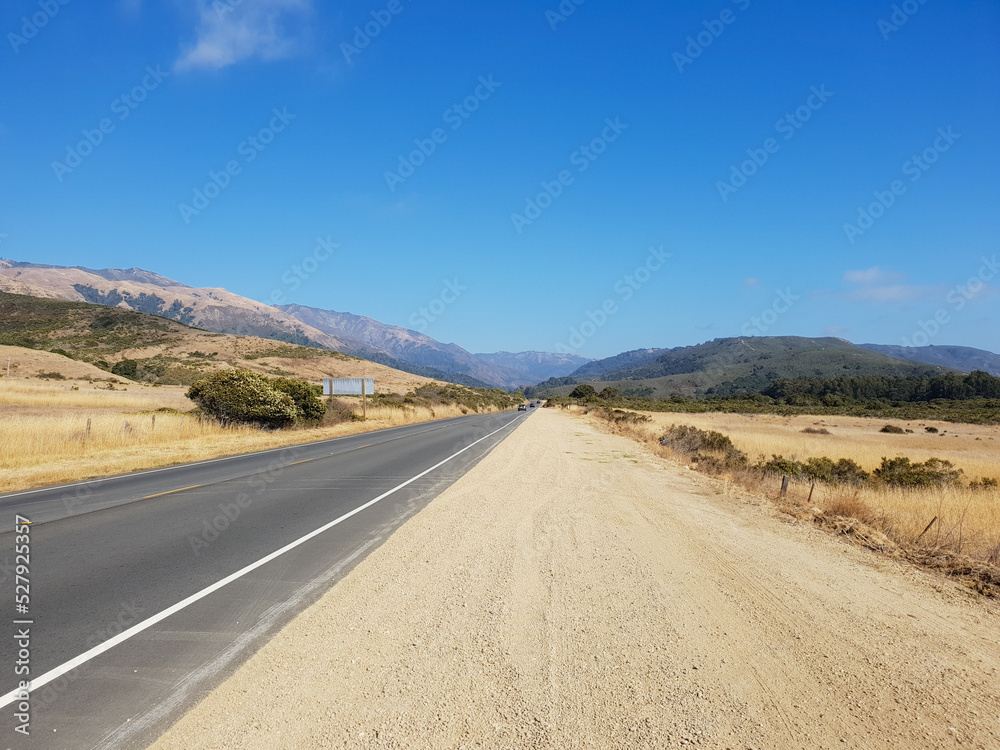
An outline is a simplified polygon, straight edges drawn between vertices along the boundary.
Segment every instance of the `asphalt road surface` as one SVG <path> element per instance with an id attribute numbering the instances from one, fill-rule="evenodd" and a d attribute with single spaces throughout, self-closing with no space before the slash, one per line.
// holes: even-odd
<path id="1" fill-rule="evenodd" d="M 323 593 L 408 518 L 467 471 L 531 414 L 509 412 L 408 426 L 264 452 L 59 487 L 0 496 L 0 584 L 8 618 L 6 646 L 0 647 L 0 748 L 143 748 L 294 616 Z M 29 603 L 23 615 L 16 611 L 17 561 L 15 531 L 18 517 L 30 519 Z M 18 686 L 24 666 L 30 667 L 29 736 L 16 730 L 25 723 Z"/>

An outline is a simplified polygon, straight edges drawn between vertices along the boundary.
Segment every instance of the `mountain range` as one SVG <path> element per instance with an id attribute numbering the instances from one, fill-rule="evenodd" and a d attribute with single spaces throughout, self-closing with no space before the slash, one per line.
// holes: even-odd
<path id="1" fill-rule="evenodd" d="M 697 345 L 667 349 L 642 349 L 587 363 L 566 378 L 553 378 L 529 390 L 532 395 L 566 395 L 579 383 L 589 383 L 599 390 L 610 385 L 626 395 L 665 397 L 672 395 L 726 394 L 758 392 L 776 379 L 797 377 L 880 376 L 931 376 L 964 369 L 945 364 L 980 362 L 991 353 L 978 350 L 975 357 L 967 353 L 961 357 L 935 354 L 935 362 L 918 361 L 921 352 L 908 351 L 906 358 L 872 350 L 838 338 L 815 338 L 781 336 L 723 338 Z"/>
<path id="2" fill-rule="evenodd" d="M 583 357 L 543 352 L 472 354 L 456 344 L 445 344 L 421 333 L 353 314 L 294 305 L 273 307 L 219 288 L 196 288 L 143 269 L 96 269 L 38 264 L 0 259 L 0 291 L 42 298 L 79 301 L 149 313 L 212 332 L 260 337 L 342 352 L 425 377 L 474 386 L 515 388 L 552 377 L 565 376 L 589 360 Z"/>
<path id="3" fill-rule="evenodd" d="M 635 350 L 594 361 L 576 355 L 545 352 L 473 353 L 454 343 L 443 343 L 416 331 L 355 314 L 293 304 L 273 307 L 219 288 L 196 288 L 143 269 L 96 269 L 37 264 L 0 259 L 0 291 L 40 298 L 89 303 L 147 313 L 215 333 L 259 337 L 352 355 L 415 375 L 462 384 L 513 389 L 538 383 L 530 392 L 560 394 L 578 383 L 613 384 L 629 392 L 651 395 L 745 392 L 763 387 L 778 377 L 858 375 L 932 375 L 951 370 L 965 372 L 979 369 L 1000 376 L 1000 356 L 984 350 L 955 346 L 908 347 L 872 344 L 857 345 L 839 338 L 749 337 L 719 339 L 694 346 Z"/>

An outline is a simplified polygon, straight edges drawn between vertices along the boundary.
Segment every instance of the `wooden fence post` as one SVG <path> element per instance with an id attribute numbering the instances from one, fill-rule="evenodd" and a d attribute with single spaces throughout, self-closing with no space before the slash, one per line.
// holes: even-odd
<path id="1" fill-rule="evenodd" d="M 781 496 L 783 497 L 787 495 L 787 493 L 789 482 L 789 478 L 787 475 L 782 477 L 781 492 Z"/>

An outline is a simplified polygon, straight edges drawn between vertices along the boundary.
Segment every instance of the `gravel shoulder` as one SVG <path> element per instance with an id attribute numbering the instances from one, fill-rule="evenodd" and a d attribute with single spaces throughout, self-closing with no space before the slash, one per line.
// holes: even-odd
<path id="1" fill-rule="evenodd" d="M 699 746 L 711 748 L 1000 748 L 1000 606 L 975 600 L 950 583 L 859 549 L 734 494 L 712 480 L 650 455 L 639 445 L 570 414 L 541 409 L 474 468 L 413 518 L 153 744 L 154 748 L 649 748 Z"/>

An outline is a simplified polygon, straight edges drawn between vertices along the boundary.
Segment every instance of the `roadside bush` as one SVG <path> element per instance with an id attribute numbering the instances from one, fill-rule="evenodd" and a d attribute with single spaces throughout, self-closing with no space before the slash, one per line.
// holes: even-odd
<path id="1" fill-rule="evenodd" d="M 832 473 L 832 481 L 835 483 L 859 485 L 871 481 L 871 474 L 853 460 L 842 458 L 833 466 Z"/>
<path id="2" fill-rule="evenodd" d="M 873 471 L 874 476 L 888 485 L 902 487 L 917 487 L 940 486 L 956 484 L 963 473 L 961 469 L 956 469 L 950 461 L 931 457 L 923 463 L 914 463 L 906 457 L 887 458 L 883 457 L 881 466 Z"/>
<path id="3" fill-rule="evenodd" d="M 771 460 L 757 464 L 756 468 L 764 472 L 786 475 L 792 478 L 797 478 L 805 473 L 805 468 L 803 464 L 794 460 L 786 459 L 781 456 L 772 454 Z"/>
<path id="4" fill-rule="evenodd" d="M 672 425 L 659 440 L 659 444 L 680 453 L 691 454 L 693 462 L 699 463 L 700 467 L 713 473 L 719 473 L 725 469 L 746 466 L 747 456 L 737 449 L 728 436 L 715 431 L 706 431 L 692 426 L 682 425 Z M 704 455 L 703 452 L 722 455 Z"/>
<path id="5" fill-rule="evenodd" d="M 694 454 L 691 458 L 692 465 L 696 463 L 698 470 L 706 473 L 716 475 L 732 470 L 745 468 L 748 461 L 746 455 L 740 452 L 732 454 L 726 454 L 722 456 L 698 453 Z"/>
<path id="6" fill-rule="evenodd" d="M 929 433 L 937 433 L 939 432 L 938 428 L 931 426 L 927 426 L 926 428 L 925 426 L 925 431 Z"/>
<path id="7" fill-rule="evenodd" d="M 240 369 L 233 369 L 216 373 L 195 382 L 187 392 L 188 397 L 202 408 L 204 412 L 217 419 L 223 424 L 244 423 L 255 424 L 272 429 L 290 427 L 301 415 L 291 396 L 274 388 L 271 379 L 262 374 Z"/>
<path id="8" fill-rule="evenodd" d="M 593 386 L 587 384 L 583 384 L 578 386 L 569 394 L 569 398 L 583 400 L 596 400 L 598 397 L 597 393 Z"/>
<path id="9" fill-rule="evenodd" d="M 606 413 L 606 417 L 608 421 L 617 424 L 638 424 L 652 421 L 649 416 L 633 412 L 626 411 L 618 409 L 614 409 Z"/>
<path id="10" fill-rule="evenodd" d="M 299 420 L 308 423 L 316 423 L 322 420 L 326 414 L 326 407 L 321 399 L 322 387 L 312 385 L 301 380 L 280 377 L 271 380 L 271 385 L 274 389 L 291 397 L 299 413 Z"/>
<path id="11" fill-rule="evenodd" d="M 619 399 L 621 395 L 618 390 L 609 386 L 603 389 L 598 395 L 599 398 L 603 400 L 611 401 Z"/>
<path id="12" fill-rule="evenodd" d="M 827 457 L 809 458 L 802 466 L 802 471 L 808 479 L 834 484 L 862 484 L 870 481 L 871 475 L 853 460 L 842 458 L 836 461 Z"/>
<path id="13" fill-rule="evenodd" d="M 349 421 L 362 421 L 363 417 L 355 413 L 350 405 L 332 397 L 328 399 L 326 410 L 326 418 L 324 424 L 328 425 L 337 424 Z M 392 401 L 387 401 L 387 403 L 397 403 Z M 401 403 L 399 408 L 403 408 Z"/>
<path id="14" fill-rule="evenodd" d="M 1000 485 L 1000 480 L 993 478 L 983 478 L 977 481 L 971 481 L 969 484 L 970 489 L 982 489 L 980 490 L 997 489 Z"/>
<path id="15" fill-rule="evenodd" d="M 881 433 L 898 434 L 905 434 L 906 431 L 904 429 L 894 425 L 886 424 L 880 431 Z"/>
<path id="16" fill-rule="evenodd" d="M 467 408 L 470 412 L 481 413 L 493 409 L 501 411 L 512 408 L 525 399 L 521 391 L 512 393 L 499 389 L 474 388 L 460 385 L 440 383 L 432 383 L 414 389 L 403 398 L 403 403 L 432 408 L 438 405 L 454 405 Z"/>

